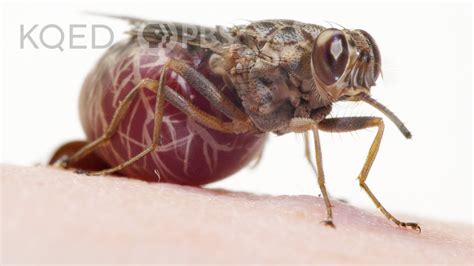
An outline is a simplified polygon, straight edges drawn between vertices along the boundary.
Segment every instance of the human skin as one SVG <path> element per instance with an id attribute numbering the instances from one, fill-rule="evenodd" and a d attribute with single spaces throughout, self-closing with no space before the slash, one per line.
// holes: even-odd
<path id="1" fill-rule="evenodd" d="M 473 225 L 436 222 L 419 218 L 413 219 L 420 223 L 423 231 L 419 234 L 415 231 L 396 227 L 378 212 L 370 212 L 333 200 L 335 229 L 326 227 L 319 223 L 326 216 L 322 198 L 310 196 L 271 196 L 150 182 L 114 177 L 92 177 L 47 167 L 23 167 L 1 164 L 2 236 L 2 263 L 222 263 L 441 263 L 470 263 L 474 262 L 473 247 Z"/>

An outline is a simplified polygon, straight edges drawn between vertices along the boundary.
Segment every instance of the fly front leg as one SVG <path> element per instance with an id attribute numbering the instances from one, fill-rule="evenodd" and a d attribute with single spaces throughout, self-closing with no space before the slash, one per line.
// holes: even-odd
<path id="1" fill-rule="evenodd" d="M 369 150 L 368 156 L 358 177 L 359 181 L 359 184 L 369 196 L 377 208 L 390 220 L 399 226 L 404 227 L 409 227 L 418 231 L 421 232 L 421 228 L 417 223 L 407 222 L 403 222 L 394 217 L 391 213 L 386 210 L 367 186 L 366 181 L 369 171 L 374 161 L 379 149 L 384 130 L 384 124 L 382 118 L 376 117 L 346 117 L 344 118 L 337 118 L 325 119 L 318 124 L 319 129 L 330 132 L 347 132 L 374 127 L 378 128 L 377 133 Z"/>

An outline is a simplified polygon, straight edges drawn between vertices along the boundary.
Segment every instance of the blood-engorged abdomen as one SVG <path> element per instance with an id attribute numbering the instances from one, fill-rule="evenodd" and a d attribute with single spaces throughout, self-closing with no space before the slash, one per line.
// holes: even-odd
<path id="1" fill-rule="evenodd" d="M 122 175 L 150 181 L 157 181 L 193 185 L 201 185 L 224 178 L 238 171 L 254 158 L 263 147 L 267 135 L 222 133 L 199 124 L 167 102 L 165 102 L 160 144 L 159 148 L 121 171 Z M 159 79 L 162 67 L 168 57 L 181 60 L 192 66 L 211 81 L 240 107 L 240 102 L 236 94 L 228 89 L 220 77 L 209 72 L 207 52 L 201 49 L 188 50 L 180 44 L 170 43 L 164 48 L 151 48 L 140 45 L 133 39 L 128 41 L 119 43 L 110 48 L 87 77 L 83 86 L 80 99 L 80 110 L 81 122 L 89 141 L 101 136 L 112 119 L 115 110 L 127 94 L 144 78 Z M 97 155 L 112 166 L 118 165 L 145 149 L 152 141 L 156 97 L 154 92 L 145 89 L 140 92 L 129 108 L 117 131 L 108 143 L 98 148 Z M 226 121 L 230 121 L 184 80 L 174 72 L 168 71 L 166 85 L 190 100 L 203 110 Z"/>

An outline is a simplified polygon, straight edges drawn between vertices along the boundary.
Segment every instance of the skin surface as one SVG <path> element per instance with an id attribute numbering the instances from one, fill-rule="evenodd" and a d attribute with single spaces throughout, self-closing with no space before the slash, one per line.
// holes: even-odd
<path id="1" fill-rule="evenodd" d="M 417 218 L 408 219 L 420 222 L 423 230 L 421 234 L 396 227 L 377 212 L 370 212 L 333 200 L 335 229 L 322 226 L 319 222 L 326 217 L 323 199 L 310 196 L 271 196 L 183 186 L 113 177 L 91 177 L 46 167 L 24 167 L 1 165 L 2 235 L 2 263 L 148 263 L 155 262 L 206 263 L 210 262 L 219 263 L 231 262 L 238 263 L 413 263 L 470 263 L 474 260 L 473 251 L 473 225 L 434 222 Z"/>

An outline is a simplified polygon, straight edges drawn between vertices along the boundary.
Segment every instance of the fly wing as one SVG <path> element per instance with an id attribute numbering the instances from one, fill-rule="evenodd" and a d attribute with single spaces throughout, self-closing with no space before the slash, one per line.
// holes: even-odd
<path id="1" fill-rule="evenodd" d="M 91 14 L 102 16 L 128 21 L 133 27 L 128 31 L 126 33 L 133 37 L 141 37 L 145 40 L 151 43 L 164 43 L 173 41 L 215 50 L 222 46 L 233 42 L 233 38 L 230 34 L 228 29 L 224 27 L 218 26 L 214 28 L 197 25 L 183 23 L 159 21 L 157 20 L 150 20 L 127 16 L 104 14 L 93 13 Z"/>

